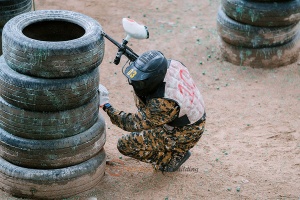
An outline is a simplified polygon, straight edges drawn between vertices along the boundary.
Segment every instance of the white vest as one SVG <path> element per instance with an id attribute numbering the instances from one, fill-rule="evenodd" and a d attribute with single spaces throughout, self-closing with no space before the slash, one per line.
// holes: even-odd
<path id="1" fill-rule="evenodd" d="M 190 123 L 188 124 L 192 124 L 199 120 L 203 115 L 205 111 L 204 101 L 200 92 L 195 84 L 186 67 L 180 62 L 175 60 L 171 60 L 170 64 L 165 77 L 164 82 L 166 83 L 165 90 L 164 98 L 175 100 L 180 107 L 180 110 L 178 118 L 183 117 L 185 114 Z"/>

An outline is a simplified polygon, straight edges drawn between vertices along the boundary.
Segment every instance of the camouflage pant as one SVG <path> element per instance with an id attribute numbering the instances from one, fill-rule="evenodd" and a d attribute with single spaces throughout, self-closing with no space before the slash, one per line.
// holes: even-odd
<path id="1" fill-rule="evenodd" d="M 145 130 L 141 132 L 133 132 L 129 134 L 122 136 L 118 141 L 118 149 L 122 154 L 139 160 L 144 162 L 151 163 L 155 169 L 164 168 L 175 158 L 181 157 L 199 141 L 204 131 L 205 125 L 205 116 L 200 122 L 192 125 L 185 126 L 181 128 L 175 128 L 172 130 L 168 130 L 163 127 L 159 127 L 149 130 Z"/>

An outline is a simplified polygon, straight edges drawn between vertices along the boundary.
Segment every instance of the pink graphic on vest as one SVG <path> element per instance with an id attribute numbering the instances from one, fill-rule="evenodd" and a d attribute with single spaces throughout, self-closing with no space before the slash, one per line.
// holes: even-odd
<path id="1" fill-rule="evenodd" d="M 178 88 L 180 92 L 183 96 L 189 97 L 191 104 L 194 102 L 195 94 L 195 89 L 196 87 L 191 78 L 189 72 L 183 69 L 182 68 L 179 72 L 180 77 L 182 81 L 183 85 L 180 83 L 178 84 Z"/>
<path id="2" fill-rule="evenodd" d="M 179 117 L 186 115 L 191 123 L 193 123 L 197 121 L 201 118 L 204 113 L 205 108 L 204 107 L 204 102 L 201 94 L 194 82 L 187 68 L 180 62 L 175 60 L 171 60 L 167 73 L 164 80 L 166 84 L 164 98 L 171 99 L 177 102 L 180 107 Z"/>

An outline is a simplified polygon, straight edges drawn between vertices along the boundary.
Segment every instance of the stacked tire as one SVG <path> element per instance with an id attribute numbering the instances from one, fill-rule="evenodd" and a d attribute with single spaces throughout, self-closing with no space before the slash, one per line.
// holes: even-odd
<path id="1" fill-rule="evenodd" d="M 5 24 L 12 18 L 20 14 L 31 11 L 32 7 L 32 0 L 1 0 L 0 3 L 0 55 L 2 55 L 2 41 L 1 36 L 2 34 L 2 30 Z"/>
<path id="2" fill-rule="evenodd" d="M 217 28 L 220 40 L 220 47 L 223 58 L 227 61 L 237 65 L 249 66 L 263 68 L 271 68 L 283 66 L 296 62 L 299 56 L 300 30 L 299 32 L 300 10 L 300 0 L 222 0 L 217 19 Z"/>
<path id="3" fill-rule="evenodd" d="M 102 29 L 99 23 L 90 17 L 75 12 L 60 10 L 42 10 L 22 14 L 15 17 L 5 24 L 3 31 L 3 55 L 0 59 L 0 186 L 3 190 L 17 197 L 26 197 L 40 199 L 60 199 L 69 197 L 94 187 L 100 180 L 104 174 L 106 156 L 103 148 L 106 138 L 104 118 L 99 114 L 99 96 L 98 92 L 99 78 L 99 66 L 102 61 L 104 53 L 104 39 L 101 34 Z"/>

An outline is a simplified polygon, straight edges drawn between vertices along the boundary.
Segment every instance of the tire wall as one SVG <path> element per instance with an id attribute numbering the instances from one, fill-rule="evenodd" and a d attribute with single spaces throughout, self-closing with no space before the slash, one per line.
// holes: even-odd
<path id="1" fill-rule="evenodd" d="M 100 182 L 105 170 L 106 158 L 104 147 L 106 140 L 106 130 L 104 118 L 99 112 L 99 68 L 104 55 L 104 39 L 101 35 L 102 27 L 96 20 L 79 13 L 63 10 L 40 10 L 42 11 L 27 12 L 14 17 L 7 22 L 3 28 L 2 33 L 3 54 L 0 59 L 0 188 L 14 196 L 33 199 L 65 199 L 90 189 Z M 27 8 L 26 0 L 1 0 L 0 4 L 19 10 L 9 3 L 13 2 Z M 61 27 L 68 27 L 73 30 L 62 34 Z M 0 6 L 0 14 L 4 10 Z M 0 24 L 5 20 L 0 19 Z M 50 34 L 49 38 L 44 38 Z"/>
<path id="2" fill-rule="evenodd" d="M 218 11 L 217 20 L 217 29 L 220 41 L 219 43 L 220 51 L 224 60 L 236 65 L 248 66 L 260 68 L 274 68 L 288 65 L 294 63 L 299 59 L 300 41 L 300 0 L 283 0 L 279 1 L 263 0 L 255 0 L 251 1 L 245 0 L 222 0 L 221 5 Z"/>

